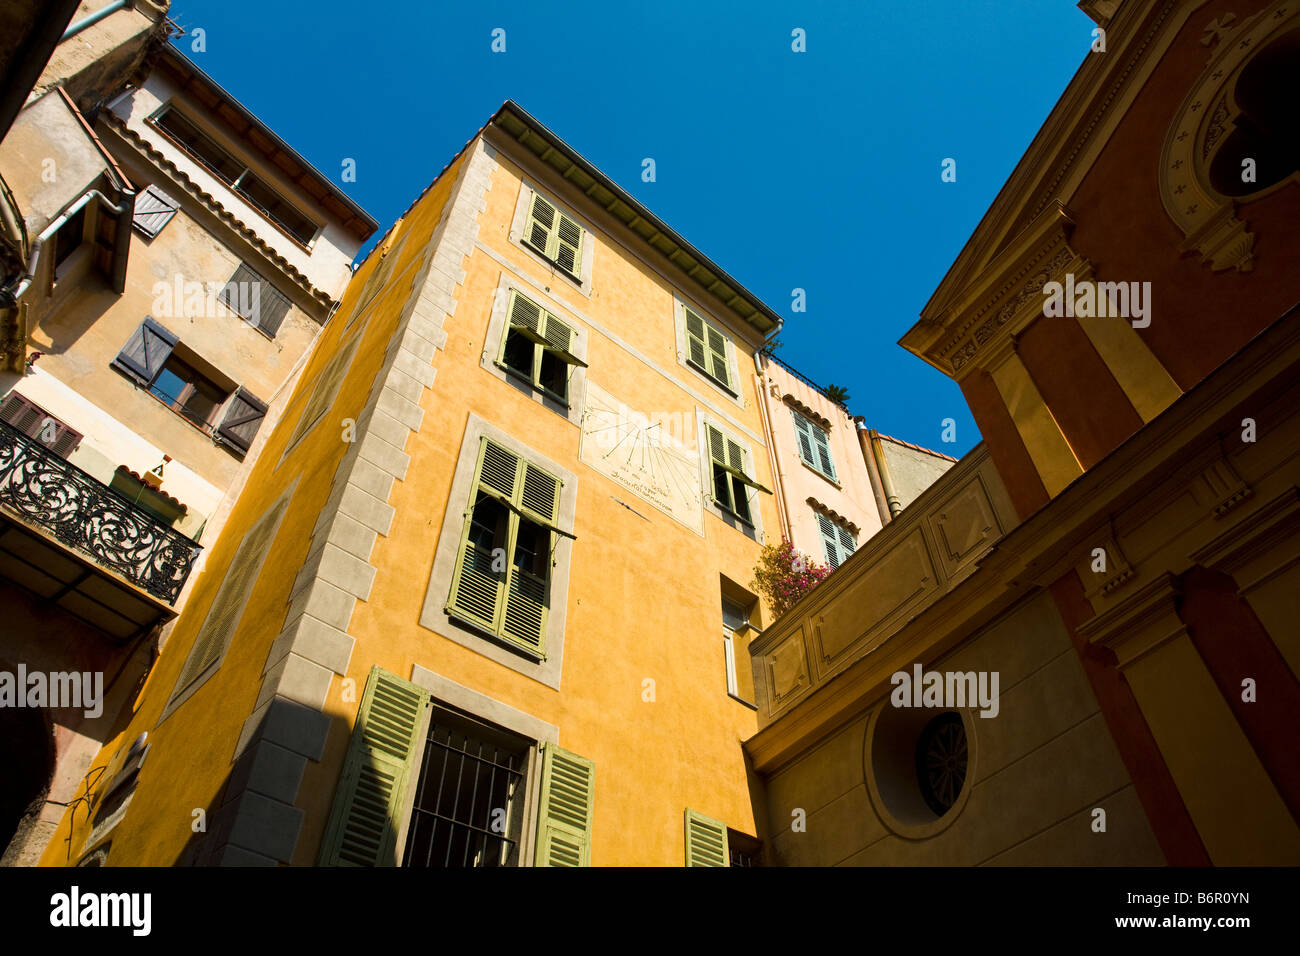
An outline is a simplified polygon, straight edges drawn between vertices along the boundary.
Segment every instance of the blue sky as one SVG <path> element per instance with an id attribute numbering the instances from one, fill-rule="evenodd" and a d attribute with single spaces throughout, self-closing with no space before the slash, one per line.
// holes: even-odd
<path id="1" fill-rule="evenodd" d="M 883 432 L 960 457 L 979 437 L 957 386 L 898 345 L 1089 50 L 1093 23 L 1068 0 L 995 0 L 795 2 L 477 0 L 473 4 L 399 0 L 368 6 L 349 0 L 173 0 L 171 16 L 188 31 L 203 28 L 206 51 L 195 52 L 187 35 L 176 44 L 326 175 L 340 176 L 344 158 L 356 159 L 357 181 L 340 185 L 386 228 L 504 101 L 511 97 L 787 319 L 779 355 L 814 381 L 846 386 L 852 411 Z M 957 159 L 957 182 L 940 181 L 942 159 Z M 957 420 L 956 443 L 941 442 L 942 419 Z M 806 313 L 791 312 L 794 288 L 806 289 Z M 491 52 L 493 29 L 506 30 L 506 53 Z M 656 182 L 642 182 L 642 159 L 655 159 Z M 805 30 L 807 52 L 791 51 L 793 29 Z"/>

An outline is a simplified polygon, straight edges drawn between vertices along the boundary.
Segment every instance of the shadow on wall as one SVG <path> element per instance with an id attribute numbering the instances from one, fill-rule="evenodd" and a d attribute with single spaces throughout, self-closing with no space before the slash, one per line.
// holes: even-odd
<path id="1" fill-rule="evenodd" d="M 38 826 L 40 813 L 53 778 L 55 763 L 55 745 L 51 721 L 44 708 L 0 707 L 0 767 L 6 768 L 0 776 L 0 846 L 5 848 L 0 866 L 31 865 L 22 849 L 28 835 Z M 6 661 L 0 661 L 0 671 L 15 673 L 18 669 Z"/>

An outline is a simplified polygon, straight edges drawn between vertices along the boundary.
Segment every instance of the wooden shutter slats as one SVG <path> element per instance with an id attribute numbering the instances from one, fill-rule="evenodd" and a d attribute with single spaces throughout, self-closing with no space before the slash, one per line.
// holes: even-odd
<path id="1" fill-rule="evenodd" d="M 542 745 L 543 772 L 539 805 L 537 839 L 534 865 L 552 867 L 590 866 L 590 848 L 594 801 L 594 762 L 548 743 Z"/>
<path id="2" fill-rule="evenodd" d="M 133 227 L 150 239 L 157 236 L 175 214 L 179 204 L 168 195 L 156 186 L 150 185 L 137 194 L 133 214 Z"/>
<path id="3" fill-rule="evenodd" d="M 688 808 L 684 814 L 686 857 L 686 866 L 691 867 L 725 867 L 729 865 L 729 856 L 727 830 L 724 823 Z"/>
<path id="4" fill-rule="evenodd" d="M 322 842 L 319 863 L 325 866 L 388 866 L 397 864 L 398 850 L 396 844 L 407 790 L 422 747 L 421 742 L 425 714 L 430 705 L 430 695 L 424 689 L 376 666 L 370 671 Z"/>

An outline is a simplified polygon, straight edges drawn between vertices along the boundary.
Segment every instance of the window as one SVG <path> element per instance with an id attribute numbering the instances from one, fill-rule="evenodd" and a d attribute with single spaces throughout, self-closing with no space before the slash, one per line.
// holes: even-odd
<path id="1" fill-rule="evenodd" d="M 732 394 L 737 393 L 728 352 L 728 338 L 688 307 L 684 307 L 687 361 Z"/>
<path id="2" fill-rule="evenodd" d="M 771 494 L 752 477 L 748 453 L 740 444 L 727 436 L 716 426 L 705 422 L 704 429 L 709 458 L 710 482 L 710 499 L 721 511 L 738 519 L 752 529 L 756 523 L 749 488 Z"/>
<path id="3" fill-rule="evenodd" d="M 729 855 L 729 867 L 761 867 L 762 843 L 756 838 L 747 834 L 728 828 L 727 832 Z"/>
<path id="4" fill-rule="evenodd" d="M 197 366 L 205 364 L 198 356 L 181 346 L 177 337 L 151 317 L 146 317 L 112 362 L 112 366 L 218 442 L 242 455 L 246 454 L 266 413 L 266 405 L 241 386 L 227 387 L 217 382 Z"/>
<path id="5" fill-rule="evenodd" d="M 832 568 L 836 568 L 856 550 L 856 542 L 851 532 L 846 528 L 830 520 L 826 515 L 818 514 L 817 518 L 822 538 L 826 559 Z"/>
<path id="6" fill-rule="evenodd" d="M 164 718 L 183 702 L 217 670 L 233 638 L 287 508 L 290 497 L 287 493 L 271 506 L 244 536 L 234 551 L 216 595 L 196 636 L 187 661 L 178 679 L 164 714 Z"/>
<path id="7" fill-rule="evenodd" d="M 178 203 L 156 186 L 150 185 L 136 195 L 133 219 L 133 227 L 148 239 L 158 235 L 178 210 Z"/>
<path id="8" fill-rule="evenodd" d="M 803 462 L 833 482 L 837 481 L 836 475 L 829 446 L 829 437 L 827 431 L 796 411 L 790 410 L 795 426 L 799 456 Z"/>
<path id="9" fill-rule="evenodd" d="M 512 290 L 509 297 L 508 314 L 508 328 L 501 344 L 498 366 L 567 406 L 569 402 L 569 382 L 573 369 L 588 366 L 572 352 L 576 333 L 569 325 L 516 290 Z"/>
<path id="10" fill-rule="evenodd" d="M 937 716 L 926 725 L 917 741 L 915 757 L 917 778 L 923 799 L 934 813 L 941 817 L 953 807 L 964 785 L 967 772 L 968 756 L 967 740 L 963 721 L 957 713 L 949 712 Z"/>
<path id="11" fill-rule="evenodd" d="M 532 196 L 523 237 L 523 241 L 550 262 L 577 281 L 581 281 L 585 230 L 571 217 L 561 212 L 550 202 L 535 191 Z"/>
<path id="12" fill-rule="evenodd" d="M 728 846 L 728 830 L 725 824 L 688 808 L 685 812 L 685 854 L 687 867 L 726 867 L 731 863 Z"/>
<path id="13" fill-rule="evenodd" d="M 174 108 L 168 108 L 153 119 L 153 123 L 217 177 L 229 186 L 252 206 L 305 247 L 309 245 L 319 229 L 316 224 L 287 201 L 248 168 L 247 164 L 236 158 Z"/>
<path id="14" fill-rule="evenodd" d="M 443 867 L 492 867 L 520 865 L 525 860 L 526 836 L 532 836 L 532 863 L 538 866 L 589 866 L 595 768 L 592 762 L 548 743 L 541 744 L 432 698 L 426 689 L 375 666 L 368 677 L 322 845 L 320 865 Z M 536 821 L 526 820 L 526 792 L 537 785 Z"/>
<path id="15" fill-rule="evenodd" d="M 281 459 L 288 455 L 297 445 L 325 416 L 327 412 L 334 404 L 360 342 L 362 326 L 357 327 L 348 341 L 340 345 L 329 359 L 316 379 L 305 391 L 308 397 Z"/>
<path id="16" fill-rule="evenodd" d="M 750 612 L 737 603 L 724 596 L 722 602 L 724 657 L 727 693 L 734 699 L 753 708 L 753 673 L 749 671 L 750 659 L 744 643 L 746 633 L 757 630 L 749 623 Z M 738 665 L 736 648 L 739 643 L 743 651 Z"/>
<path id="17" fill-rule="evenodd" d="M 55 235 L 55 274 L 58 274 L 59 269 L 76 249 L 83 244 L 86 225 L 86 214 L 87 206 L 83 205 L 58 230 Z"/>
<path id="18" fill-rule="evenodd" d="M 0 418 L 28 437 L 42 442 L 56 455 L 65 459 L 76 449 L 83 436 L 17 392 L 10 392 L 0 403 Z"/>
<path id="19" fill-rule="evenodd" d="M 254 326 L 273 338 L 276 334 L 291 305 L 290 300 L 257 272 L 242 262 L 231 278 L 218 294 L 218 299 Z"/>
<path id="20" fill-rule="evenodd" d="M 415 794 L 401 865 L 408 867 L 495 867 L 519 865 L 529 742 L 470 716 L 433 703 L 422 759 L 415 781 Z"/>
<path id="21" fill-rule="evenodd" d="M 536 659 L 544 659 L 554 550 L 561 536 L 573 537 L 558 526 L 560 480 L 484 436 L 480 442 L 469 510 L 466 515 L 445 613 L 492 635 Z"/>

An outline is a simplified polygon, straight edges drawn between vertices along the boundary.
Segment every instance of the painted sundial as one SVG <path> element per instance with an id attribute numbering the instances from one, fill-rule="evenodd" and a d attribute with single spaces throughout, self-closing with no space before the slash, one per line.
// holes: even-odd
<path id="1" fill-rule="evenodd" d="M 579 455 L 580 459 L 642 499 L 698 533 L 702 533 L 703 499 L 700 483 L 698 454 L 680 441 L 682 429 L 674 436 L 668 423 L 632 409 L 598 387 L 588 382 Z"/>

